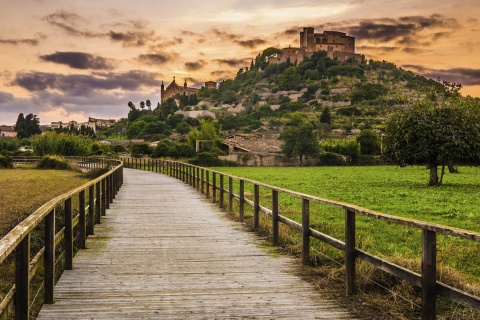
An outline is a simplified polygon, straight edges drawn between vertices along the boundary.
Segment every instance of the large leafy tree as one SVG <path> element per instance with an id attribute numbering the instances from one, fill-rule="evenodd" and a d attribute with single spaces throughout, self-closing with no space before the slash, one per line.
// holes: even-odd
<path id="1" fill-rule="evenodd" d="M 17 133 L 17 136 L 19 139 L 26 138 L 30 137 L 34 135 L 39 134 L 42 132 L 39 125 L 40 120 L 39 119 L 36 115 L 31 114 L 31 113 L 24 117 L 23 113 L 20 113 L 17 119 L 17 121 L 15 125 L 15 129 Z"/>
<path id="2" fill-rule="evenodd" d="M 457 99 L 438 106 L 420 104 L 395 114 L 388 120 L 386 128 L 384 156 L 388 159 L 401 164 L 426 164 L 430 169 L 429 186 L 441 185 L 445 166 L 452 163 L 478 163 L 480 156 L 480 104 L 477 100 L 469 99 L 462 101 Z M 442 166 L 441 177 L 438 176 L 438 166 Z"/>
<path id="3" fill-rule="evenodd" d="M 291 126 L 285 129 L 285 131 L 280 135 L 280 139 L 284 141 L 282 148 L 282 150 L 285 156 L 291 158 L 299 158 L 301 163 L 305 157 L 313 157 L 317 155 L 319 151 L 319 144 L 312 127 L 309 123 L 304 123 L 298 126 Z"/>

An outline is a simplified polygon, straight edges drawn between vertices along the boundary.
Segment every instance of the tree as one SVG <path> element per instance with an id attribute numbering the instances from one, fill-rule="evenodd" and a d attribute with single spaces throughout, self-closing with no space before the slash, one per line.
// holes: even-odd
<path id="1" fill-rule="evenodd" d="M 356 137 L 356 141 L 360 144 L 360 150 L 362 154 L 371 155 L 379 155 L 380 153 L 380 149 L 381 145 L 379 136 L 374 131 L 370 130 L 364 130 Z"/>
<path id="2" fill-rule="evenodd" d="M 329 125 L 331 124 L 331 116 L 330 112 L 329 107 L 325 107 L 322 112 L 320 116 L 320 123 L 325 123 Z"/>
<path id="3" fill-rule="evenodd" d="M 146 101 L 146 105 L 149 111 L 150 110 L 151 112 L 151 101 L 147 99 Z"/>
<path id="4" fill-rule="evenodd" d="M 31 113 L 24 117 L 23 113 L 20 113 L 17 119 L 17 121 L 15 125 L 15 131 L 17 132 L 17 136 L 19 139 L 26 138 L 30 137 L 37 134 L 41 134 L 41 130 L 39 124 L 40 121 L 39 118 Z"/>
<path id="5" fill-rule="evenodd" d="M 429 185 L 436 186 L 442 183 L 445 165 L 452 163 L 477 163 L 480 159 L 480 102 L 475 100 L 456 101 L 436 107 L 431 105 L 419 104 L 394 115 L 388 120 L 386 128 L 384 156 L 389 160 L 402 164 L 426 164 L 430 169 Z M 439 180 L 437 167 L 442 165 L 442 172 Z"/>
<path id="6" fill-rule="evenodd" d="M 145 107 L 145 103 L 146 102 L 142 101 L 139 103 L 141 109 L 143 110 Z"/>
<path id="7" fill-rule="evenodd" d="M 280 135 L 280 139 L 284 141 L 282 148 L 282 152 L 289 158 L 299 158 L 301 164 L 304 157 L 313 157 L 317 155 L 319 150 L 319 144 L 312 127 L 310 124 L 303 124 L 297 127 L 289 127 Z"/>

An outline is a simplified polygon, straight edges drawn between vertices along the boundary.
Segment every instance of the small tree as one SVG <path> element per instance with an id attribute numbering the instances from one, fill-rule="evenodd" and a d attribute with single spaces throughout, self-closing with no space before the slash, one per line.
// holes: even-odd
<path id="1" fill-rule="evenodd" d="M 150 110 L 151 112 L 151 101 L 150 100 L 146 100 L 146 105 L 149 111 Z"/>
<path id="2" fill-rule="evenodd" d="M 380 139 L 378 135 L 374 131 L 370 130 L 364 130 L 356 137 L 356 141 L 360 144 L 360 149 L 362 154 L 371 155 L 379 155 L 381 146 Z"/>
<path id="3" fill-rule="evenodd" d="M 320 123 L 325 123 L 329 125 L 331 124 L 331 116 L 330 112 L 329 107 L 325 107 L 322 112 L 320 116 Z"/>
<path id="4" fill-rule="evenodd" d="M 298 126 L 294 126 L 286 128 L 284 132 L 280 135 L 280 139 L 284 141 L 282 148 L 282 152 L 289 158 L 299 158 L 301 164 L 304 157 L 313 157 L 317 155 L 319 151 L 319 144 L 312 127 L 310 124 L 305 123 L 297 127 Z"/>
<path id="5" fill-rule="evenodd" d="M 430 105 L 420 104 L 393 115 L 387 122 L 386 128 L 384 156 L 389 160 L 402 164 L 426 164 L 430 169 L 429 185 L 433 186 L 440 185 L 443 179 L 444 167 L 450 163 L 473 162 L 477 163 L 480 158 L 480 102 L 472 100 L 463 101 L 457 100 L 455 102 L 436 107 Z M 442 172 L 439 180 L 437 167 L 442 165 Z"/>

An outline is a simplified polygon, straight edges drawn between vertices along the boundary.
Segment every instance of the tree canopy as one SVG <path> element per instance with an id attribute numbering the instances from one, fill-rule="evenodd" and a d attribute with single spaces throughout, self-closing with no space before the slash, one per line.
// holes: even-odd
<path id="1" fill-rule="evenodd" d="M 304 157 L 313 157 L 317 155 L 319 150 L 319 144 L 312 127 L 309 123 L 304 123 L 298 126 L 291 126 L 285 129 L 285 131 L 280 135 L 280 139 L 284 141 L 282 148 L 283 153 L 290 158 L 299 158 L 301 163 Z"/>
<path id="2" fill-rule="evenodd" d="M 389 160 L 402 164 L 426 164 L 430 169 L 429 185 L 438 185 L 442 183 L 443 171 L 439 180 L 437 169 L 439 165 L 444 166 L 453 163 L 477 163 L 480 158 L 480 103 L 472 99 L 463 101 L 457 100 L 438 106 L 419 104 L 411 108 L 406 109 L 393 115 L 387 122 L 386 128 L 384 156 Z"/>
<path id="3" fill-rule="evenodd" d="M 31 113 L 24 117 L 23 113 L 20 113 L 17 119 L 17 121 L 15 125 L 15 131 L 17 132 L 17 136 L 19 139 L 26 138 L 30 137 L 37 134 L 41 134 L 41 130 L 39 124 L 39 118 Z"/>

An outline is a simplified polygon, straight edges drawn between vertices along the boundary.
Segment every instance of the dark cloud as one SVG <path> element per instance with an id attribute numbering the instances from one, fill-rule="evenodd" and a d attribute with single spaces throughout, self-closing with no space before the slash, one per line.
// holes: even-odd
<path id="1" fill-rule="evenodd" d="M 63 64 L 75 69 L 81 69 L 104 70 L 111 70 L 114 68 L 115 64 L 113 60 L 98 56 L 94 56 L 88 53 L 78 52 L 58 52 L 48 55 L 41 55 L 40 59 L 44 61 L 51 62 L 59 64 Z"/>
<path id="2" fill-rule="evenodd" d="M 39 44 L 39 40 L 37 39 L 0 39 L 0 44 L 19 45 L 25 44 L 28 45 L 36 46 Z"/>
<path id="3" fill-rule="evenodd" d="M 164 53 L 153 53 L 151 54 L 142 54 L 138 56 L 137 60 L 139 63 L 151 66 L 164 64 L 172 59 L 172 56 L 168 54 Z"/>
<path id="4" fill-rule="evenodd" d="M 247 59 L 218 59 L 212 60 L 215 62 L 222 65 L 226 65 L 230 67 L 236 67 L 245 65 L 247 62 L 249 66 L 250 64 L 251 59 L 245 58 Z"/>
<path id="5" fill-rule="evenodd" d="M 110 39 L 115 42 L 121 42 L 124 47 L 140 47 L 145 45 L 150 44 L 159 39 L 158 38 L 153 31 L 148 32 L 134 31 L 120 32 L 110 31 L 108 35 Z"/>
<path id="6" fill-rule="evenodd" d="M 459 83 L 463 85 L 480 85 L 480 69 L 463 68 L 443 69 L 432 69 L 417 65 L 404 65 L 403 68 L 408 69 L 413 69 L 413 71 L 431 79 L 440 79 L 444 81 Z"/>
<path id="7" fill-rule="evenodd" d="M 207 63 L 203 60 L 198 60 L 200 61 L 190 62 L 186 62 L 185 65 L 185 69 L 188 71 L 194 71 L 202 69 Z"/>
<path id="8" fill-rule="evenodd" d="M 14 97 L 12 94 L 5 92 L 0 91 L 0 104 L 8 103 L 9 102 L 13 101 Z"/>
<path id="9" fill-rule="evenodd" d="M 241 46 L 252 49 L 257 47 L 261 45 L 264 45 L 268 42 L 263 39 L 257 38 L 256 39 L 244 40 L 239 40 L 234 42 L 238 44 Z"/>
<path id="10" fill-rule="evenodd" d="M 80 74 L 66 75 L 52 73 L 34 72 L 18 73 L 12 84 L 22 87 L 32 92 L 51 90 L 55 90 L 60 92 L 65 95 L 78 96 L 93 94 L 91 92 L 106 90 L 106 91 L 119 89 L 131 91 L 137 90 L 141 87 L 160 87 L 160 81 L 156 80 L 157 74 L 144 71 L 135 70 L 124 73 L 98 72 L 87 75 Z"/>
<path id="11" fill-rule="evenodd" d="M 416 54 L 424 53 L 430 51 L 422 48 L 409 47 L 405 47 L 401 49 L 403 50 L 402 51 L 406 53 L 415 55 Z"/>
<path id="12" fill-rule="evenodd" d="M 244 36 L 240 34 L 233 34 L 222 31 L 216 28 L 213 28 L 211 31 L 215 36 L 223 40 L 228 40 L 233 41 L 241 39 Z"/>
<path id="13" fill-rule="evenodd" d="M 93 32 L 87 29 L 82 30 L 77 27 L 77 23 L 86 23 L 85 19 L 78 15 L 64 10 L 59 10 L 54 13 L 47 15 L 42 19 L 47 22 L 53 26 L 57 27 L 69 34 L 75 36 L 91 38 L 99 37 L 103 37 L 106 35 L 99 33 Z"/>
<path id="14" fill-rule="evenodd" d="M 389 18 L 371 19 L 352 21 L 347 21 L 336 23 L 331 23 L 318 26 L 319 28 L 327 30 L 342 30 L 362 41 L 365 40 L 378 43 L 393 41 L 399 44 L 411 45 L 416 44 L 429 45 L 433 42 L 450 34 L 461 26 L 456 19 L 437 14 L 426 17 L 422 16 L 408 16 L 397 18 Z"/>
<path id="15" fill-rule="evenodd" d="M 381 46 L 373 46 L 364 45 L 360 46 L 356 46 L 356 49 L 359 51 L 366 51 L 364 50 L 371 51 L 379 51 L 383 53 L 393 52 L 399 50 L 401 50 L 401 47 L 397 47 Z"/>

